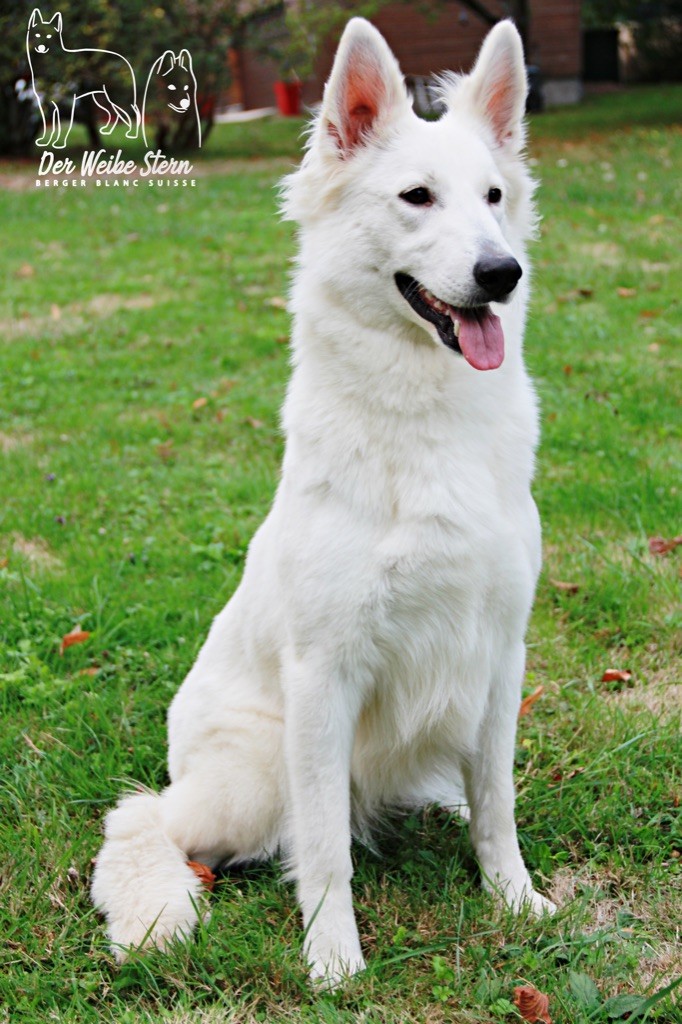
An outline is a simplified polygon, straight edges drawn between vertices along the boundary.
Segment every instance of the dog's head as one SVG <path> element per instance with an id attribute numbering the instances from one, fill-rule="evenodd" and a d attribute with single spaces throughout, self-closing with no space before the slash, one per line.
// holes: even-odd
<path id="1" fill-rule="evenodd" d="M 308 151 L 301 167 L 283 183 L 284 215 L 302 224 L 302 265 L 314 263 L 319 281 L 341 301 L 351 302 L 357 315 L 369 324 L 401 332 L 419 343 L 428 339 L 460 353 L 477 369 L 495 369 L 505 356 L 501 322 L 490 305 L 510 301 L 523 272 L 524 242 L 533 231 L 532 184 L 523 164 L 523 117 L 527 87 L 521 39 L 511 21 L 501 22 L 488 34 L 473 70 L 469 76 L 445 75 L 440 81 L 440 95 L 446 109 L 438 121 L 428 122 L 414 115 L 397 63 L 380 33 L 365 20 L 351 19 L 340 43 L 319 116 L 311 132 Z"/>
<path id="2" fill-rule="evenodd" d="M 196 102 L 197 83 L 193 71 L 191 54 L 184 48 L 177 56 L 170 50 L 165 51 L 155 66 L 158 88 L 162 102 L 176 113 L 183 114 L 192 109 Z"/>
<path id="3" fill-rule="evenodd" d="M 29 19 L 27 33 L 27 49 L 30 56 L 47 54 L 52 50 L 61 47 L 62 15 L 58 11 L 49 21 L 45 22 L 39 9 L 34 9 Z"/>

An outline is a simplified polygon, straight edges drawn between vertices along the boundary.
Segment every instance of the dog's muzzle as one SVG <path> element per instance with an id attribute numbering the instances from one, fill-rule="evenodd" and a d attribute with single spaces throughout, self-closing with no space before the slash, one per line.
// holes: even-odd
<path id="1" fill-rule="evenodd" d="M 485 290 L 481 282 L 477 280 L 482 299 L 467 306 L 453 306 L 436 296 L 423 285 L 406 273 L 398 272 L 394 276 L 398 289 L 411 308 L 423 319 L 434 326 L 442 343 L 448 348 L 462 355 L 471 366 L 478 370 L 497 369 L 504 359 L 504 337 L 500 318 L 491 311 L 487 302 L 504 300 L 513 289 L 521 274 L 521 267 L 513 260 L 518 273 L 509 266 L 497 269 L 497 278 L 494 268 L 484 266 L 478 270 L 489 285 Z M 514 285 L 503 293 L 515 275 Z M 481 260 L 478 265 L 487 261 Z"/>

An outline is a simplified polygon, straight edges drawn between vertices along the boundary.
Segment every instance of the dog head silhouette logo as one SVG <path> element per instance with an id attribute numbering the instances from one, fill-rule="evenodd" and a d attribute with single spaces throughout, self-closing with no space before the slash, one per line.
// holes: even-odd
<path id="1" fill-rule="evenodd" d="M 44 20 L 39 9 L 34 9 L 29 20 L 27 34 L 27 49 L 29 57 L 49 54 L 50 50 L 57 47 L 62 48 L 61 36 L 62 32 L 62 15 L 58 12 L 48 21 Z"/>
<path id="2" fill-rule="evenodd" d="M 167 49 L 153 64 L 148 77 L 143 104 L 143 125 L 148 117 L 149 109 L 154 107 L 157 112 L 156 120 L 159 127 L 159 143 L 173 130 L 180 131 L 183 137 L 201 146 L 201 125 L 197 101 L 197 85 L 193 70 L 191 54 L 184 48 L 177 55 Z"/>

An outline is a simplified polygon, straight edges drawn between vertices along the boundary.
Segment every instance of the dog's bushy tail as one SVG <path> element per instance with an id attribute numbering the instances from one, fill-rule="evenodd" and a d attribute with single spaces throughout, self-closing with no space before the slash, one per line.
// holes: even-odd
<path id="1" fill-rule="evenodd" d="M 108 933 L 116 960 L 123 961 L 132 948 L 142 948 L 155 945 L 162 948 L 174 937 L 191 934 L 201 912 L 204 893 L 201 881 L 188 865 L 185 854 L 164 831 L 163 796 L 145 791 L 126 795 L 107 816 L 105 826 L 105 842 L 97 858 L 91 889 L 94 905 L 106 916 Z"/>

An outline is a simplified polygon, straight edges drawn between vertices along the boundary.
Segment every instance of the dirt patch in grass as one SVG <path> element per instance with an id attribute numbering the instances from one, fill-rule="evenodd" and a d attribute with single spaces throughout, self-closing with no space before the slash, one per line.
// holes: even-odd
<path id="1" fill-rule="evenodd" d="M 643 991 L 655 981 L 657 988 L 670 983 L 682 973 L 682 949 L 677 944 L 666 941 L 651 941 L 650 936 L 658 930 L 656 918 L 661 914 L 654 915 L 645 899 L 630 887 L 626 893 L 627 879 L 606 870 L 600 873 L 587 869 L 574 869 L 568 867 L 557 870 L 548 891 L 549 897 L 561 907 L 586 897 L 585 918 L 582 930 L 588 934 L 602 931 L 613 932 L 625 941 L 635 941 L 641 935 L 642 948 L 638 967 L 636 983 Z M 626 924 L 619 920 L 619 915 L 628 914 Z M 674 908 L 670 907 L 672 920 L 674 920 Z"/>
<path id="2" fill-rule="evenodd" d="M 59 558 L 51 552 L 47 543 L 43 538 L 39 537 L 28 538 L 19 533 L 13 533 L 10 538 L 12 551 L 22 556 L 30 563 L 31 567 L 43 571 L 57 572 L 63 568 L 63 564 Z"/>
<path id="3" fill-rule="evenodd" d="M 5 453 L 9 453 L 29 445 L 34 440 L 33 435 L 28 433 L 22 434 L 12 434 L 0 431 L 0 452 Z"/>
<path id="4" fill-rule="evenodd" d="M 647 710 L 659 719 L 666 719 L 678 716 L 682 717 L 682 683 L 677 670 L 672 666 L 650 677 L 646 684 L 642 684 L 616 692 L 611 697 L 612 702 L 623 708 L 634 711 L 641 710 Z"/>
<path id="5" fill-rule="evenodd" d="M 55 338 L 70 334 L 88 327 L 93 318 L 103 319 L 123 310 L 149 309 L 168 300 L 171 296 L 167 292 L 154 295 L 147 293 L 126 297 L 114 294 L 103 293 L 94 297 L 85 303 L 73 303 L 63 307 L 53 304 L 49 315 L 35 316 L 27 316 L 21 319 L 12 318 L 0 322 L 0 334 L 9 342 L 23 337 L 44 336 Z"/>

